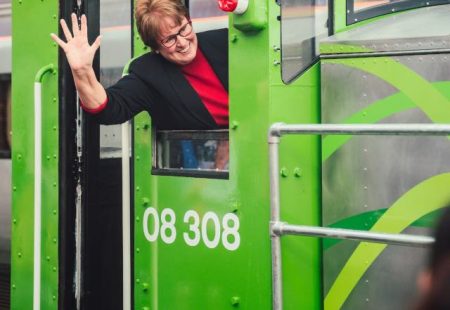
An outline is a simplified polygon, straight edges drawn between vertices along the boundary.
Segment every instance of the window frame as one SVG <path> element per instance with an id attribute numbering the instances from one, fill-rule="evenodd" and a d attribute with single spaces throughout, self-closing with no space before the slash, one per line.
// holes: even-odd
<path id="1" fill-rule="evenodd" d="M 226 136 L 228 142 L 229 140 L 229 129 L 213 130 L 159 130 L 153 126 L 152 131 L 152 153 L 151 174 L 161 176 L 175 176 L 199 178 L 218 179 L 229 179 L 229 170 L 223 170 L 219 171 L 215 170 L 188 169 L 172 168 L 162 168 L 158 167 L 158 157 L 159 151 L 157 138 L 158 134 L 166 135 L 170 138 L 176 138 L 182 140 L 184 135 L 186 140 L 193 140 L 193 138 L 200 138 L 203 140 L 226 140 L 224 139 L 218 139 Z"/>
<path id="2" fill-rule="evenodd" d="M 355 0 L 346 0 L 346 10 L 347 8 L 346 22 L 347 26 L 352 25 L 365 20 L 385 15 L 392 13 L 395 13 L 411 9 L 415 9 L 419 8 L 445 4 L 450 4 L 450 0 L 419 0 L 421 1 L 413 0 L 407 0 L 391 3 L 384 4 L 360 10 L 355 12 Z"/>

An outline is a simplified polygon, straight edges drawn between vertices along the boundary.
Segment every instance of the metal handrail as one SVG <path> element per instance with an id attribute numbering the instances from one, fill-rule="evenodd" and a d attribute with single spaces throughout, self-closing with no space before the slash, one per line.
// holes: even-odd
<path id="1" fill-rule="evenodd" d="M 338 135 L 424 135 L 450 135 L 450 125 L 444 124 L 333 124 L 300 124 L 288 125 L 281 123 L 277 123 L 270 126 L 268 138 L 269 147 L 270 189 L 270 197 L 271 215 L 270 228 L 272 251 L 272 272 L 273 310 L 282 310 L 281 244 L 280 239 L 282 235 L 297 235 L 321 237 L 327 237 L 394 244 L 414 246 L 426 246 L 434 242 L 433 238 L 423 236 L 400 234 L 391 234 L 371 232 L 360 230 L 336 229 L 317 226 L 303 226 L 284 223 L 280 220 L 279 160 L 279 151 L 278 146 L 283 135 L 291 134 Z"/>
<path id="2" fill-rule="evenodd" d="M 34 139 L 34 206 L 34 248 L 33 271 L 33 310 L 40 310 L 41 272 L 41 212 L 42 170 L 42 80 L 45 75 L 54 71 L 54 66 L 52 63 L 41 68 L 37 73 L 35 77 L 34 90 L 34 130 L 35 134 Z"/>

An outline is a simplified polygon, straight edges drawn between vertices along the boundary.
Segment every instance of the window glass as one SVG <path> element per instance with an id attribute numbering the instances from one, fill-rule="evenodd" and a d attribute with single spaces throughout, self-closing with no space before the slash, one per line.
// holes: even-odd
<path id="1" fill-rule="evenodd" d="M 327 23 L 328 13 L 328 7 L 327 0 L 281 0 L 281 45 L 282 61 L 281 66 L 283 82 L 287 83 L 291 81 L 315 62 L 319 54 L 319 38 L 326 36 L 328 33 Z"/>
<path id="2" fill-rule="evenodd" d="M 191 20 L 192 18 L 194 28 L 196 32 L 201 32 L 214 29 L 227 28 L 228 26 L 228 13 L 221 11 L 218 7 L 217 1 L 213 0 L 189 0 L 189 13 Z"/>
<path id="3" fill-rule="evenodd" d="M 117 82 L 121 78 L 124 67 L 131 58 L 131 1 L 115 0 L 102 0 L 100 3 L 100 34 L 103 36 L 100 57 L 100 83 L 106 88 Z M 116 158 L 121 157 L 121 125 L 109 125 L 111 126 L 100 125 L 100 158 Z"/>
<path id="4" fill-rule="evenodd" d="M 0 37 L 5 36 L 10 36 L 11 34 L 11 0 L 0 0 Z"/>
<path id="5" fill-rule="evenodd" d="M 4 78 L 0 77 L 0 158 L 10 158 L 11 147 L 10 138 L 11 114 L 11 96 L 10 92 L 11 88 L 10 80 L 5 76 Z"/>
<path id="6" fill-rule="evenodd" d="M 228 130 L 215 130 L 213 131 L 157 131 L 154 141 L 154 147 L 153 172 L 157 174 L 169 174 L 186 175 L 199 174 L 207 176 L 227 176 L 229 163 L 229 153 Z"/>

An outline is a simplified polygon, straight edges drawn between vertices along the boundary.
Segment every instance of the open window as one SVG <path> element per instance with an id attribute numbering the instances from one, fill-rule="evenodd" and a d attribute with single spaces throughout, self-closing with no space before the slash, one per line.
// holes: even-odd
<path id="1" fill-rule="evenodd" d="M 229 139 L 228 130 L 159 130 L 153 127 L 152 134 L 153 151 L 152 166 L 152 174 L 159 175 L 168 175 L 194 177 L 213 178 L 228 179 L 229 155 Z M 197 33 L 205 31 L 224 28 L 228 28 L 228 14 L 218 9 L 216 1 L 204 0 L 190 0 L 188 4 L 190 17 L 193 23 L 193 27 Z"/>
<path id="2" fill-rule="evenodd" d="M 409 9 L 435 5 L 442 4 L 446 4 L 450 3 L 450 0 L 428 0 L 430 1 L 415 0 L 347 0 L 347 25 L 353 24 L 363 20 L 383 15 L 390 13 L 397 12 Z"/>

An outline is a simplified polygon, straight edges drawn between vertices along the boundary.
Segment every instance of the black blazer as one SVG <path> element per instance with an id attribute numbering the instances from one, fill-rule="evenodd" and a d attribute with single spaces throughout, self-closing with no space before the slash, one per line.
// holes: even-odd
<path id="1" fill-rule="evenodd" d="M 144 110 L 148 111 L 152 118 L 152 122 L 160 129 L 215 129 L 219 128 L 197 94 L 182 73 L 179 66 L 168 61 L 160 55 L 155 53 L 147 53 L 134 60 L 130 65 L 129 74 L 121 79 L 114 85 L 106 90 L 108 98 L 108 102 L 104 110 L 94 115 L 98 122 L 105 124 L 114 124 L 121 123 L 132 118 L 136 114 Z M 198 45 L 228 93 L 228 29 L 220 29 L 197 34 Z"/>

